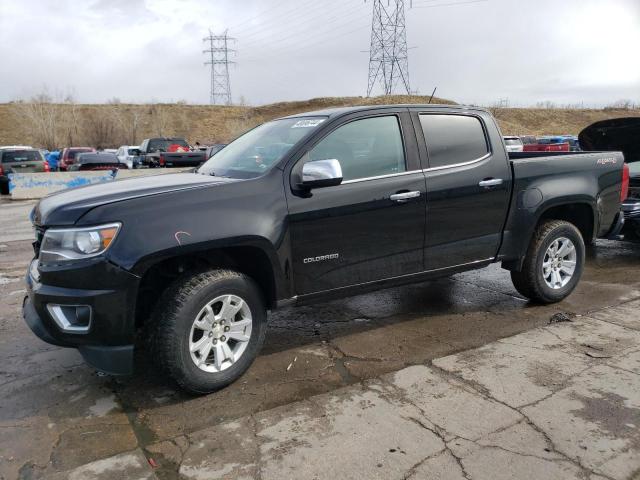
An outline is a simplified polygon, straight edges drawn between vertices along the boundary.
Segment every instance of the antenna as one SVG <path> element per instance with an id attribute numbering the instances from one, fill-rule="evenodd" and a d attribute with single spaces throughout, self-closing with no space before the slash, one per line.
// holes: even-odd
<path id="1" fill-rule="evenodd" d="M 405 10 L 405 0 L 387 0 L 387 6 L 384 5 L 384 0 L 373 0 L 373 11 L 368 79 L 367 96 L 370 96 L 377 82 L 381 85 L 385 95 L 393 94 L 397 85 L 401 84 L 402 89 L 407 95 L 411 94 L 409 82 L 408 59 L 406 37 Z"/>
<path id="2" fill-rule="evenodd" d="M 236 63 L 229 60 L 229 54 L 236 51 L 228 48 L 229 43 L 236 39 L 229 37 L 226 29 L 223 35 L 214 35 L 209 29 L 209 36 L 203 38 L 203 42 L 209 42 L 209 48 L 202 52 L 210 55 L 209 60 L 203 63 L 211 66 L 210 77 L 210 105 L 221 104 L 229 105 L 232 103 L 231 88 L 229 74 L 229 64 Z"/>

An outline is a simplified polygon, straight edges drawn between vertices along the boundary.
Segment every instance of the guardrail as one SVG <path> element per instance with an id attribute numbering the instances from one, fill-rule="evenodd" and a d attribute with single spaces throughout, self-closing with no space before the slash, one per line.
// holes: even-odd
<path id="1" fill-rule="evenodd" d="M 9 174 L 9 192 L 12 200 L 40 199 L 45 196 L 65 189 L 129 178 L 145 176 L 177 173 L 191 169 L 173 169 L 156 169 L 117 170 L 109 171 L 87 171 L 65 172 Z"/>

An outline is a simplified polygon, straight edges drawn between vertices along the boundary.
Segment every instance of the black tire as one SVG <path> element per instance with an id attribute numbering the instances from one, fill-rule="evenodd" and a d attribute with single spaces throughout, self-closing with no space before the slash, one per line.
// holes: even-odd
<path id="1" fill-rule="evenodd" d="M 249 368 L 263 344 L 266 331 L 267 315 L 264 300 L 258 287 L 252 279 L 240 273 L 229 270 L 211 270 L 190 275 L 177 280 L 162 294 L 162 299 L 156 307 L 150 321 L 155 321 L 151 326 L 153 339 L 152 355 L 154 359 L 167 374 L 181 387 L 190 393 L 199 394 L 211 393 L 232 383 Z M 189 338 L 192 325 L 197 315 L 206 304 L 219 296 L 228 294 L 240 296 L 251 310 L 252 324 L 251 336 L 245 351 L 236 362 L 224 370 L 217 372 L 204 372 L 194 362 L 189 351 Z"/>
<path id="2" fill-rule="evenodd" d="M 559 302 L 568 296 L 575 288 L 581 277 L 585 261 L 585 245 L 580 231 L 572 224 L 566 221 L 558 220 L 547 220 L 538 225 L 531 240 L 521 271 L 511 271 L 511 278 L 514 286 L 519 293 L 537 303 L 546 304 Z M 562 237 L 568 238 L 574 244 L 576 251 L 576 264 L 574 273 L 569 282 L 561 288 L 553 289 L 546 283 L 542 272 L 542 264 L 547 250 L 554 241 Z"/>
<path id="3" fill-rule="evenodd" d="M 0 179 L 0 194 L 5 195 L 9 195 L 9 182 L 7 178 L 6 182 L 4 179 Z"/>

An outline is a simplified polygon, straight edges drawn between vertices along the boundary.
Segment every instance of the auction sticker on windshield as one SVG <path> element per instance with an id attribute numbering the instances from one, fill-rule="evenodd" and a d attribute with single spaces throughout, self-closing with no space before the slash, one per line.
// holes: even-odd
<path id="1" fill-rule="evenodd" d="M 300 120 L 290 127 L 293 128 L 306 128 L 315 127 L 319 125 L 321 123 L 325 121 L 325 119 L 307 119 L 303 120 Z"/>

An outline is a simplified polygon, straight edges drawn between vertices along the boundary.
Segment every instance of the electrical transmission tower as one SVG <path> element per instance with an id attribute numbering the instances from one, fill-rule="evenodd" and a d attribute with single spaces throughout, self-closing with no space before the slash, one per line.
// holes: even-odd
<path id="1" fill-rule="evenodd" d="M 396 86 L 400 83 L 403 91 L 410 95 L 405 17 L 405 0 L 373 0 L 373 11 L 367 94 L 369 97 L 376 83 L 380 83 L 386 96 L 394 93 Z"/>
<path id="2" fill-rule="evenodd" d="M 226 30 L 222 35 L 214 35 L 209 29 L 209 35 L 202 40 L 208 42 L 209 48 L 202 52 L 210 55 L 209 60 L 203 64 L 211 66 L 210 77 L 210 104 L 224 104 L 228 105 L 232 104 L 231 88 L 229 76 L 229 64 L 235 63 L 229 60 L 229 54 L 235 51 L 228 48 L 230 43 L 236 39 L 229 37 Z"/>

